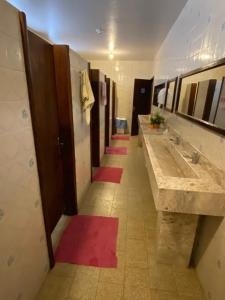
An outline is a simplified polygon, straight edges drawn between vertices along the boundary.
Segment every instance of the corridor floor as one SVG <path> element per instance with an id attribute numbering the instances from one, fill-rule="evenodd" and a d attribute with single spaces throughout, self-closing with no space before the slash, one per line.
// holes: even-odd
<path id="1" fill-rule="evenodd" d="M 96 182 L 92 184 L 84 200 L 80 206 L 79 214 L 97 215 L 104 216 L 115 216 L 119 218 L 119 229 L 117 246 L 118 266 L 116 269 L 108 269 L 73 265 L 57 263 L 53 270 L 49 273 L 39 293 L 37 300 L 75 300 L 79 299 L 86 300 L 117 300 L 121 299 L 125 300 L 204 300 L 201 288 L 194 269 L 186 269 L 169 265 L 157 263 L 155 257 L 156 222 L 157 216 L 155 209 L 141 148 L 137 144 L 137 138 L 131 138 L 130 141 L 113 141 L 111 145 L 118 146 L 128 146 L 128 156 L 112 155 L 105 155 L 103 162 L 103 166 L 115 166 L 124 168 L 121 184 L 117 184 Z"/>

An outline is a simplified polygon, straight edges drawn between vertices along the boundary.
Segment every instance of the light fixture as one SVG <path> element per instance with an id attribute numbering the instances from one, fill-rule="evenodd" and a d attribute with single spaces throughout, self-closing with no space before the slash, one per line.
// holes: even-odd
<path id="1" fill-rule="evenodd" d="M 115 71 L 118 72 L 119 70 L 119 66 L 115 66 Z"/>
<path id="2" fill-rule="evenodd" d="M 114 47 L 114 42 L 112 40 L 109 45 L 109 51 L 112 52 L 114 51 L 115 45 Z"/>
<path id="3" fill-rule="evenodd" d="M 96 28 L 96 33 L 100 35 L 105 31 L 100 27 L 101 28 Z"/>
<path id="4" fill-rule="evenodd" d="M 202 53 L 203 54 L 200 54 L 199 58 L 201 58 L 199 59 L 203 61 L 207 60 L 212 59 L 212 56 L 211 55 L 206 53 Z"/>
<path id="5" fill-rule="evenodd" d="M 109 57 L 111 60 L 114 58 L 114 54 L 112 53 L 111 54 L 110 52 Z"/>

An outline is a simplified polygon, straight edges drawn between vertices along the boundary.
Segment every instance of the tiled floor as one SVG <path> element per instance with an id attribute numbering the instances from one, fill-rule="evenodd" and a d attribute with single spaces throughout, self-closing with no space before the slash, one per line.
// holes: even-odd
<path id="1" fill-rule="evenodd" d="M 57 264 L 47 277 L 38 296 L 37 300 L 90 300 L 94 299 L 99 300 L 120 300 L 118 299 L 129 300 L 203 300 L 201 288 L 194 269 L 186 269 L 157 263 L 155 257 L 156 221 L 156 213 L 142 153 L 142 149 L 137 146 L 137 138 L 132 138 L 129 142 L 125 141 L 114 141 L 112 145 L 121 146 L 128 145 L 128 156 L 112 156 L 106 155 L 103 161 L 103 165 L 108 166 L 118 166 L 124 168 L 122 180 L 120 185 L 109 183 L 103 183 L 97 182 L 93 183 L 89 190 L 87 195 L 82 204 L 79 213 L 84 214 L 108 216 L 115 216 L 119 218 L 119 231 L 117 248 L 118 260 L 118 267 L 115 269 L 109 269 L 63 264 Z"/>

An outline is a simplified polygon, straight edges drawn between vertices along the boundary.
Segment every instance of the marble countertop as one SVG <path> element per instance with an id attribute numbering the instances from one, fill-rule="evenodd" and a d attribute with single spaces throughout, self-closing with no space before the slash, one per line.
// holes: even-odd
<path id="1" fill-rule="evenodd" d="M 191 161 L 191 155 L 182 155 L 191 150 L 186 141 L 179 145 L 176 145 L 169 140 L 169 133 L 157 132 L 156 129 L 152 129 L 146 126 L 146 122 L 148 123 L 146 116 L 139 116 L 139 127 L 142 138 L 146 164 L 155 202 L 156 209 L 160 211 L 166 211 L 182 213 L 200 214 L 204 215 L 225 216 L 225 189 L 221 183 L 224 182 L 224 174 L 203 157 L 200 158 L 200 162 L 194 165 Z M 163 139 L 164 139 L 168 149 L 164 151 L 168 151 L 169 147 L 173 153 L 173 158 L 171 158 L 171 164 L 174 163 L 173 169 L 182 164 L 181 171 L 188 173 L 184 177 L 180 170 L 181 175 L 169 176 L 163 172 L 162 166 L 167 165 L 169 169 L 168 161 L 162 161 L 168 158 L 162 153 L 156 153 L 160 148 L 156 148 L 154 143 Z M 154 131 L 156 136 L 158 137 L 154 137 Z"/>

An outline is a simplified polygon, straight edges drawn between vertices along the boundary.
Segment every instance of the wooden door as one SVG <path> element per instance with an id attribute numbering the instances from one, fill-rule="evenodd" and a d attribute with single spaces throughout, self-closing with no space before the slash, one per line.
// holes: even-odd
<path id="1" fill-rule="evenodd" d="M 100 87 L 99 74 L 99 70 L 95 70 L 91 69 L 90 72 L 90 79 L 93 92 L 95 98 L 95 102 L 92 108 L 91 113 L 91 151 L 92 163 L 92 167 L 99 167 L 100 165 L 100 139 L 99 134 L 100 136 L 100 118 L 99 114 L 100 96 Z"/>
<path id="2" fill-rule="evenodd" d="M 102 103 L 101 82 L 105 81 L 105 76 L 97 69 L 92 69 L 91 68 L 90 73 L 91 84 L 93 92 L 95 98 L 95 102 L 91 111 L 91 149 L 92 163 L 92 167 L 99 167 L 105 150 L 105 107 Z"/>
<path id="3" fill-rule="evenodd" d="M 112 96 L 112 134 L 116 134 L 116 128 L 115 124 L 116 114 L 116 84 L 113 80 Z"/>
<path id="4" fill-rule="evenodd" d="M 151 80 L 137 79 L 135 79 L 134 87 L 133 104 L 132 125 L 131 135 L 137 135 L 138 133 L 138 115 L 143 115 L 150 114 L 151 110 L 152 88 L 153 90 L 153 77 Z"/>
<path id="5" fill-rule="evenodd" d="M 33 130 L 37 161 L 43 211 L 48 249 L 50 262 L 50 266 L 54 267 L 54 257 L 51 240 L 51 234 L 53 230 L 64 210 L 63 188 L 62 149 L 60 146 L 61 140 L 59 128 L 58 114 L 56 96 L 57 98 L 56 90 L 54 66 L 53 48 L 50 44 L 33 33 L 27 30 L 26 17 L 24 13 L 19 14 L 20 19 L 26 72 Z"/>
<path id="6" fill-rule="evenodd" d="M 61 143 L 63 143 L 62 152 L 63 169 L 64 185 L 64 195 L 65 207 L 64 214 L 69 215 L 73 215 L 77 213 L 77 201 L 76 178 L 75 148 L 74 141 L 73 111 L 72 102 L 71 75 L 70 71 L 70 67 L 69 46 L 65 45 L 54 45 L 53 48 L 54 57 L 55 73 L 56 81 L 57 101 L 60 130 Z"/>
<path id="7" fill-rule="evenodd" d="M 110 92 L 110 78 L 106 78 L 107 92 L 107 105 L 105 107 L 105 146 L 108 147 L 110 142 L 110 118 L 110 110 L 111 102 L 110 104 L 111 97 Z"/>

